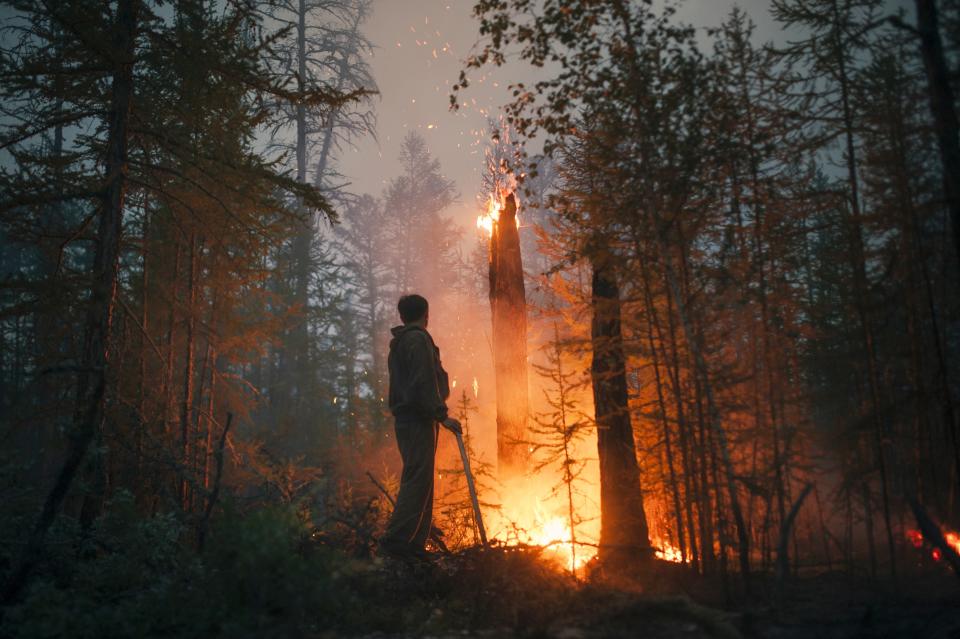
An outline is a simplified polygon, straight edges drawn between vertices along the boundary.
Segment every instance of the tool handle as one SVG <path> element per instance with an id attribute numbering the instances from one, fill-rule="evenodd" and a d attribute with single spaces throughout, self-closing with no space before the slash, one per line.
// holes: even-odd
<path id="1" fill-rule="evenodd" d="M 469 459 L 461 433 L 454 433 L 456 437 L 464 467 L 468 488 L 481 541 L 484 547 L 488 546 L 488 543 L 482 517 Z"/>

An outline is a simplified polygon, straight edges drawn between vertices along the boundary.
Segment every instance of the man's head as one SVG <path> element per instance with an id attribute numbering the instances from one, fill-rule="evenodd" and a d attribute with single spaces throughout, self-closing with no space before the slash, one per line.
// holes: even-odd
<path id="1" fill-rule="evenodd" d="M 427 300 L 422 296 L 415 294 L 410 294 L 401 297 L 397 306 L 401 319 L 405 325 L 417 323 L 422 320 L 424 328 L 426 326 L 429 314 L 429 308 Z"/>

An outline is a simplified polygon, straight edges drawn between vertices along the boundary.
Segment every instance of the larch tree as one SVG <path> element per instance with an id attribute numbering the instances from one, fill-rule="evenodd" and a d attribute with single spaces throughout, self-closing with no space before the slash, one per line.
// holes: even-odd
<path id="1" fill-rule="evenodd" d="M 88 476 L 80 495 L 79 519 L 89 528 L 118 482 L 131 482 L 134 490 L 163 476 L 153 487 L 176 484 L 177 499 L 165 506 L 191 511 L 208 509 L 212 447 L 220 407 L 244 404 L 223 380 L 233 377 L 227 368 L 242 350 L 230 329 L 243 322 L 237 298 L 245 287 L 257 288 L 257 256 L 268 242 L 285 235 L 293 217 L 284 202 L 293 196 L 308 209 L 333 217 L 333 210 L 315 188 L 285 176 L 253 147 L 257 129 L 275 116 L 276 99 L 312 104 L 343 105 L 353 97 L 332 91 L 295 91 L 280 79 L 263 80 L 270 41 L 253 38 L 261 19 L 253 6 L 230 5 L 220 13 L 198 3 L 179 3 L 173 15 L 141 0 L 121 0 L 115 7 L 63 2 L 55 6 L 8 2 L 21 24 L 16 41 L 4 42 L 4 113 L 24 123 L 5 132 L 3 147 L 14 159 L 14 169 L 3 171 L 2 211 L 41 220 L 50 206 L 78 205 L 85 212 L 59 245 L 66 267 L 86 267 L 67 283 L 82 301 L 61 311 L 81 313 L 84 338 L 80 348 L 62 351 L 61 360 L 47 366 L 76 376 L 75 411 L 63 458 L 15 569 L 3 587 L 5 601 L 20 593 L 43 547 L 44 537 L 81 471 Z M 160 394 L 145 395 L 146 388 L 129 388 L 128 379 L 146 376 L 153 365 L 164 372 Z M 163 237 L 173 240 L 172 263 L 148 252 Z M 236 281 L 238 254 L 249 258 L 251 280 Z M 159 402 L 162 424 L 149 424 L 144 414 L 150 401 Z M 164 304 L 145 305 L 151 290 L 168 295 Z M 55 154 L 41 152 L 52 134 Z M 128 418 L 130 407 L 142 409 L 133 421 Z M 149 309 L 170 309 L 167 319 Z M 140 373 L 125 377 L 132 363 Z"/>

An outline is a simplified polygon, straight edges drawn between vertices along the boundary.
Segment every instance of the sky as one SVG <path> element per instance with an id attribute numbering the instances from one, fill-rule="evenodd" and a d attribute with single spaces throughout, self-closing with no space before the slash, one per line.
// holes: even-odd
<path id="1" fill-rule="evenodd" d="M 499 69 L 487 68 L 482 75 L 473 74 L 470 88 L 464 95 L 467 104 L 456 113 L 449 110 L 450 87 L 456 82 L 464 60 L 477 42 L 477 23 L 471 15 L 472 0 L 376 0 L 372 17 L 366 24 L 365 33 L 376 47 L 371 63 L 379 90 L 377 139 L 361 140 L 341 157 L 341 171 L 350 179 L 352 192 L 379 195 L 386 183 L 397 175 L 400 144 L 407 131 L 416 130 L 424 136 L 433 155 L 437 157 L 445 175 L 455 181 L 461 197 L 448 213 L 464 225 L 472 224 L 478 212 L 477 196 L 483 167 L 483 147 L 488 130 L 487 117 L 497 117 L 500 106 L 510 101 L 507 85 L 518 80 L 527 81 L 536 77 L 527 65 L 516 63 Z M 734 0 L 686 0 L 679 18 L 699 27 L 719 26 L 734 4 Z M 748 13 L 757 25 L 758 41 L 778 37 L 778 29 L 770 17 L 769 0 L 739 0 L 738 5 Z"/>

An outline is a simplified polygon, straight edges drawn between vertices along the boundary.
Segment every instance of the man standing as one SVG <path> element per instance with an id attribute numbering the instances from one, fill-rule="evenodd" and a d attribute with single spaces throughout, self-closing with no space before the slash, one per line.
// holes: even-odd
<path id="1" fill-rule="evenodd" d="M 380 541 L 381 553 L 400 558 L 426 557 L 424 546 L 432 527 L 432 518 L 435 452 L 440 424 L 456 434 L 462 432 L 459 421 L 448 416 L 445 401 L 449 396 L 448 375 L 441 366 L 439 351 L 427 330 L 429 314 L 428 302 L 423 296 L 413 294 L 400 297 L 398 309 L 403 325 L 393 328 L 388 359 L 389 375 L 389 406 L 395 418 L 395 433 L 403 464 L 399 494 L 386 532 Z"/>

